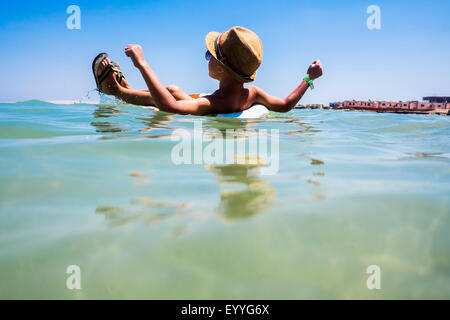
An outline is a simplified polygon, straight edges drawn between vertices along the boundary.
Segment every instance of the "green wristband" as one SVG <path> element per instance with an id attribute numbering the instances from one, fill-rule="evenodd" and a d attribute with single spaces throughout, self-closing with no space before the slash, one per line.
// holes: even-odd
<path id="1" fill-rule="evenodd" d="M 311 88 L 312 89 L 314 89 L 314 86 L 312 80 L 308 77 L 306 76 L 302 79 L 306 81 Z"/>

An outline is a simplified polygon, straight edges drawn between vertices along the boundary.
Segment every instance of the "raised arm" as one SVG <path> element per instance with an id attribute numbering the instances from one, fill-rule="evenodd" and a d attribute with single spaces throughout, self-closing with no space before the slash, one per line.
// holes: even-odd
<path id="1" fill-rule="evenodd" d="M 163 111 L 182 114 L 203 115 L 207 113 L 214 113 L 215 111 L 212 106 L 210 100 L 206 98 L 202 98 L 189 100 L 176 100 L 173 96 L 161 82 L 145 60 L 143 53 L 142 47 L 138 45 L 130 45 L 125 48 L 125 54 L 132 59 L 133 63 L 140 71 L 148 87 L 150 93 L 154 100 L 156 107 Z"/>
<path id="2" fill-rule="evenodd" d="M 288 112 L 295 106 L 305 93 L 309 86 L 308 82 L 303 79 L 299 86 L 290 94 L 284 99 L 269 95 L 262 90 L 257 87 L 256 93 L 256 97 L 255 102 L 265 105 L 269 110 L 277 112 Z M 309 79 L 314 80 L 321 76 L 323 72 L 320 60 L 316 60 L 309 66 L 308 71 L 306 75 Z"/>

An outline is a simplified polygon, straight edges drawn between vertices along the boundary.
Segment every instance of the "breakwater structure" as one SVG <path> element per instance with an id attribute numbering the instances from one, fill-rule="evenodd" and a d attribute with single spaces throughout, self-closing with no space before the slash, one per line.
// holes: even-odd
<path id="1" fill-rule="evenodd" d="M 396 102 L 388 101 L 371 101 L 347 100 L 340 102 L 333 102 L 329 103 L 329 107 L 321 107 L 324 109 L 347 110 L 354 110 L 367 111 L 380 112 L 403 113 L 435 114 L 450 115 L 450 97 L 440 96 L 430 96 L 422 98 L 425 101 L 400 101 Z"/>

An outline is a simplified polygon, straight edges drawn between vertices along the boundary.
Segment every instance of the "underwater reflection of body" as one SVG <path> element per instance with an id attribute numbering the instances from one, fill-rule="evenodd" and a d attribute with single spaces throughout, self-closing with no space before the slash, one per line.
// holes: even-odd
<path id="1" fill-rule="evenodd" d="M 120 105 L 108 104 L 106 105 L 97 105 L 98 108 L 94 111 L 93 115 L 95 119 L 100 119 L 91 122 L 91 125 L 96 128 L 96 132 L 105 133 L 118 133 L 122 132 L 135 133 L 148 133 L 153 130 L 160 129 L 170 130 L 173 129 L 166 124 L 175 120 L 170 113 L 148 110 L 144 108 L 128 105 Z M 167 136 L 168 133 L 152 136 L 148 136 L 152 138 L 163 136 Z M 136 121 L 141 122 L 145 127 L 143 128 L 136 125 Z M 113 119 L 117 121 L 112 121 Z"/>
<path id="2" fill-rule="evenodd" d="M 149 197 L 141 197 L 131 199 L 130 206 L 97 206 L 95 212 L 97 214 L 103 215 L 106 221 L 108 221 L 110 226 L 115 227 L 140 221 L 141 223 L 150 224 L 150 225 L 177 217 L 186 217 L 189 213 L 188 209 L 192 206 L 192 202 L 181 202 L 183 203 L 155 201 Z M 183 229 L 187 226 L 184 220 L 180 220 L 179 223 L 172 226 L 174 232 L 177 230 Z"/>
<path id="3" fill-rule="evenodd" d="M 93 116 L 97 119 L 101 119 L 104 121 L 92 121 L 90 124 L 96 128 L 96 132 L 107 133 L 113 133 L 129 131 L 126 129 L 121 127 L 119 123 L 109 121 L 105 121 L 105 118 L 115 117 L 116 115 L 126 113 L 123 111 L 119 110 L 113 106 L 102 105 L 98 105 L 98 109 L 94 111 Z"/>
<path id="4" fill-rule="evenodd" d="M 150 138 L 167 137 L 174 133 L 170 123 L 179 126 L 183 124 L 188 130 L 194 127 L 194 121 L 201 121 L 203 126 L 202 140 L 208 142 L 211 138 L 208 133 L 212 128 L 219 131 L 223 140 L 228 139 L 226 133 L 227 129 L 238 130 L 232 139 L 248 142 L 249 139 L 254 139 L 254 130 L 250 134 L 249 128 L 258 124 L 258 120 L 251 121 L 232 118 L 176 116 L 169 113 L 150 110 L 127 105 L 110 105 L 97 105 L 98 109 L 94 113 L 94 117 L 103 121 L 94 121 L 90 124 L 96 127 L 96 132 L 109 133 L 122 133 L 118 135 L 105 135 L 104 139 L 122 138 L 129 137 Z M 241 162 L 236 158 L 234 163 L 208 166 L 206 167 L 216 175 L 221 187 L 221 193 L 220 214 L 228 220 L 250 217 L 266 211 L 275 202 L 276 192 L 268 183 L 260 178 L 260 168 L 267 165 L 267 157 L 254 154 L 235 155 L 248 161 Z M 127 208 L 111 206 L 101 206 L 97 209 L 97 213 L 101 213 L 115 224 L 120 224 L 138 220 L 153 221 L 153 217 L 149 219 L 143 217 L 149 213 L 136 212 Z M 142 134 L 153 130 L 157 133 L 165 133 L 143 136 Z M 136 125 L 137 120 L 146 127 L 138 129 Z"/>
<path id="5" fill-rule="evenodd" d="M 259 175 L 259 165 L 239 164 L 226 164 L 206 167 L 215 174 L 221 185 L 220 205 L 218 209 L 220 214 L 227 220 L 234 220 L 244 218 L 248 218 L 264 212 L 274 204 L 276 199 L 276 192 L 270 185 L 268 181 L 262 180 Z"/>
<path id="6" fill-rule="evenodd" d="M 207 165 L 206 168 L 216 175 L 216 177 L 220 184 L 220 203 L 218 209 L 221 216 L 228 220 L 233 220 L 252 217 L 266 211 L 275 203 L 276 197 L 276 192 L 270 185 L 268 181 L 262 180 L 260 176 L 260 166 L 267 166 L 267 159 L 261 157 L 257 154 L 244 154 L 235 156 L 235 163 L 216 165 Z M 230 129 L 232 130 L 247 129 L 258 123 L 260 120 L 243 120 L 235 118 L 209 117 L 203 126 L 207 129 L 218 129 L 222 135 L 222 139 L 227 140 L 226 130 Z M 231 139 L 249 139 L 245 130 L 240 135 L 236 135 Z"/>
<path id="7" fill-rule="evenodd" d="M 212 128 L 219 130 L 222 134 L 224 137 L 226 134 L 226 130 L 229 129 L 234 129 L 232 130 L 240 129 L 244 129 L 250 126 L 256 122 L 246 120 L 242 120 L 237 118 L 212 117 L 206 117 L 207 121 L 202 125 L 207 129 Z"/>
<path id="8" fill-rule="evenodd" d="M 270 186 L 268 181 L 263 181 L 259 176 L 259 165 L 235 164 L 229 164 L 227 165 L 209 166 L 208 169 L 215 174 L 220 184 L 220 203 L 217 209 L 222 217 L 229 221 L 245 218 L 249 218 L 262 213 L 269 209 L 275 203 L 276 197 L 276 191 Z M 141 223 L 152 224 L 173 218 L 180 218 L 197 217 L 198 215 L 191 215 L 192 211 L 193 202 L 168 202 L 154 201 L 149 196 L 131 199 L 131 206 L 100 205 L 96 207 L 95 213 L 102 215 L 108 221 L 110 226 L 114 227 L 136 222 L 140 221 Z M 186 229 L 188 222 L 184 219 L 177 219 L 177 223 L 173 224 L 175 227 L 172 233 L 178 233 L 182 229 Z"/>

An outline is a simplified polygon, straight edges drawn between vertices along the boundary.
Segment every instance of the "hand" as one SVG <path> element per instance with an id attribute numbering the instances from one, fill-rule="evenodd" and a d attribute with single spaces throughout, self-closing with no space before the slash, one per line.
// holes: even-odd
<path id="1" fill-rule="evenodd" d="M 128 45 L 125 49 L 125 54 L 129 57 L 130 57 L 135 67 L 138 68 L 142 66 L 146 63 L 143 52 L 142 47 L 139 45 Z"/>
<path id="2" fill-rule="evenodd" d="M 320 60 L 316 60 L 310 65 L 307 72 L 307 76 L 312 80 L 314 80 L 320 77 L 323 73 L 323 69 L 321 65 Z"/>

